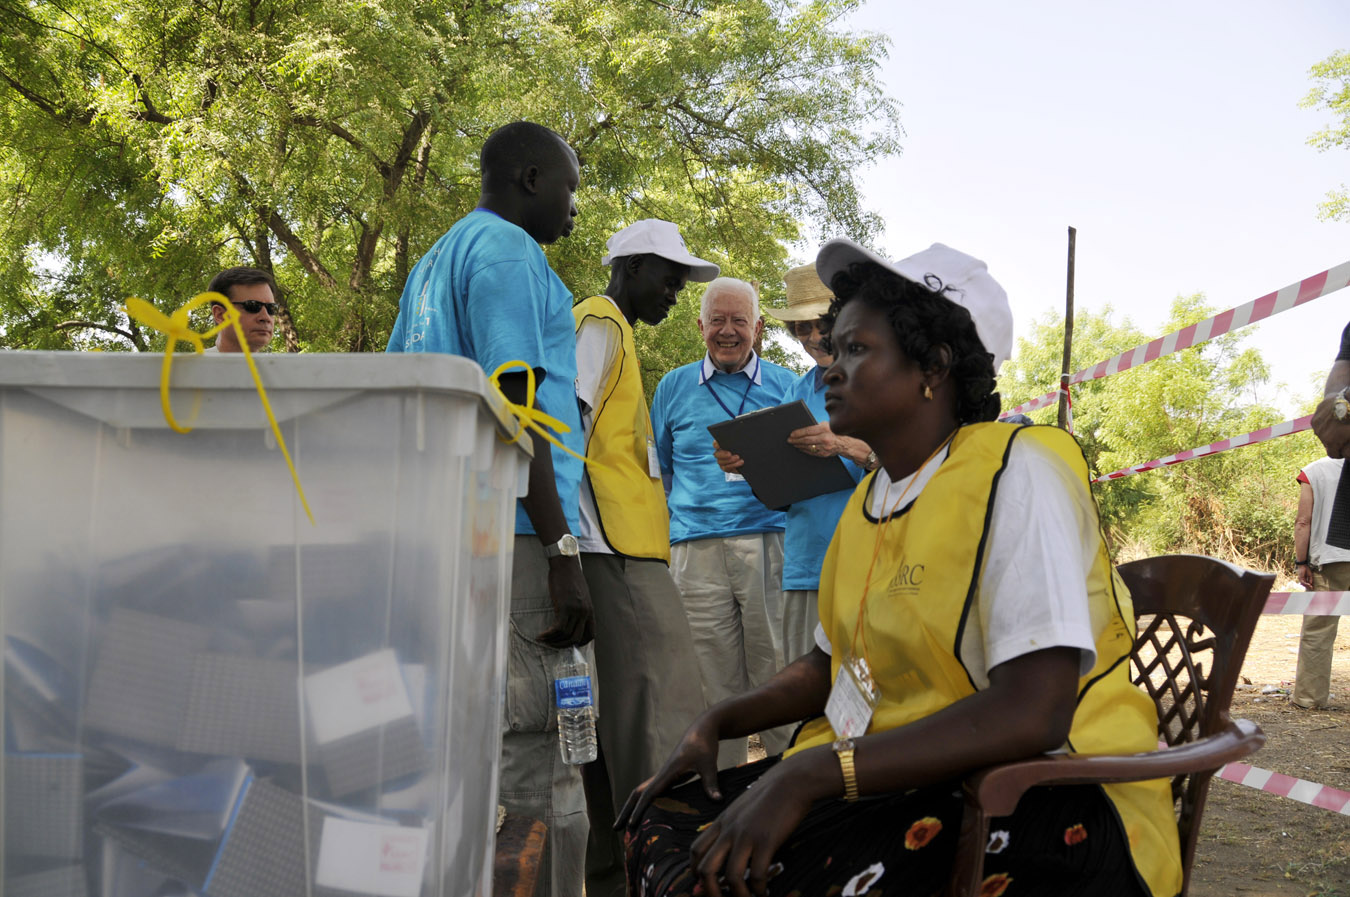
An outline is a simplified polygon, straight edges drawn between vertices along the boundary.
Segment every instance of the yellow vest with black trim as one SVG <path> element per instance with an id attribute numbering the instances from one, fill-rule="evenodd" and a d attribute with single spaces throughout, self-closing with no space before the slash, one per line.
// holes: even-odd
<path id="1" fill-rule="evenodd" d="M 578 331 L 587 318 L 599 318 L 618 325 L 621 336 L 622 354 L 607 376 L 592 411 L 592 422 L 586 441 L 585 458 L 598 464 L 587 464 L 585 474 L 592 489 L 604 541 L 619 555 L 670 562 L 669 515 L 661 479 L 649 476 L 648 447 L 652 432 L 631 325 L 608 298 L 596 295 L 577 304 L 573 310 Z"/>
<path id="2" fill-rule="evenodd" d="M 1014 439 L 1034 440 L 1060 458 L 1087 484 L 1087 465 L 1075 440 L 1053 427 L 1018 427 L 993 422 L 963 426 L 954 437 L 948 456 L 910 507 L 888 520 L 872 574 L 859 652 L 863 648 L 881 696 L 868 732 L 886 731 L 928 716 L 976 692 L 974 681 L 961 660 L 960 646 L 967 616 L 978 613 L 978 591 L 992 503 Z M 1127 590 L 1115 573 L 1103 541 L 1086 582 L 1093 620 L 1107 621 L 1096 638 L 1097 664 L 1079 682 L 1078 701 L 1066 749 L 1078 753 L 1131 753 L 1153 750 L 1157 743 L 1156 708 L 1130 680 L 1128 659 L 1135 631 L 1134 608 Z M 833 647 L 832 681 L 853 638 L 879 524 L 866 516 L 874 474 L 861 482 L 845 509 L 824 562 L 819 595 L 819 615 Z M 1127 834 L 1134 866 L 1154 897 L 1170 897 L 1180 891 L 1182 880 L 1178 836 L 1168 780 L 1103 786 Z M 793 751 L 830 743 L 835 737 L 824 717 L 807 722 Z"/>

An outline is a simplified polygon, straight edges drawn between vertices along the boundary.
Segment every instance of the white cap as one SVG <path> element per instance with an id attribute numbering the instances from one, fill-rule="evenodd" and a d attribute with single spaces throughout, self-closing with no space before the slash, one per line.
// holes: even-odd
<path id="1" fill-rule="evenodd" d="M 821 280 L 829 286 L 835 275 L 856 262 L 872 262 L 911 281 L 924 286 L 966 309 L 970 313 L 979 338 L 987 351 L 993 355 L 995 376 L 1011 354 L 1013 324 L 1011 310 L 1006 293 L 988 272 L 984 262 L 939 243 L 897 262 L 891 262 L 846 238 L 836 238 L 823 245 L 817 254 L 816 267 Z"/>
<path id="2" fill-rule="evenodd" d="M 690 268 L 689 280 L 693 282 L 708 282 L 716 278 L 721 271 L 718 265 L 693 256 L 688 251 L 677 226 L 670 222 L 658 219 L 643 219 L 632 224 L 613 235 L 607 242 L 607 252 L 601 261 L 608 266 L 616 259 L 641 254 L 652 254 Z"/>

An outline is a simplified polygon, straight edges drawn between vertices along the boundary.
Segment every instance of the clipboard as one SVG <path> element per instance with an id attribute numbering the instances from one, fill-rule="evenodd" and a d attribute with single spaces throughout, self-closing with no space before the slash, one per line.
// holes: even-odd
<path id="1" fill-rule="evenodd" d="M 740 470 L 756 497 L 768 508 L 777 510 L 819 495 L 855 488 L 856 483 L 839 457 L 819 458 L 804 453 L 787 442 L 790 432 L 818 423 L 803 400 L 798 401 L 749 412 L 736 418 L 708 426 L 708 430 L 720 447 L 740 456 L 746 462 Z"/>

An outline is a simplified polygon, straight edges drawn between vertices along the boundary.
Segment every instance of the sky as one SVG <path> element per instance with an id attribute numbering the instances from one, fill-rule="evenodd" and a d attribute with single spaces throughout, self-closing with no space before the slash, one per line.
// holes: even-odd
<path id="1" fill-rule="evenodd" d="M 877 249 L 896 259 L 940 241 L 983 259 L 1009 294 L 1019 337 L 1036 318 L 1063 311 L 1068 225 L 1077 228 L 1075 308 L 1099 311 L 1109 305 L 1153 337 L 1160 336 L 1173 298 L 1202 291 L 1217 311 L 1231 307 L 1350 260 L 1350 222 L 1320 221 L 1317 207 L 1328 191 L 1350 182 L 1350 147 L 1319 153 L 1306 138 L 1334 121 L 1330 112 L 1298 106 L 1311 87 L 1309 67 L 1340 49 L 1350 49 L 1350 4 L 1342 0 L 1108 3 L 873 0 L 847 22 L 849 29 L 885 33 L 892 41 L 881 74 L 889 94 L 900 102 L 904 153 L 862 173 L 863 202 L 886 220 Z M 1350 315 L 1350 287 L 1241 331 L 1272 367 L 1272 382 L 1262 397 L 1289 411 L 1319 390 Z"/>

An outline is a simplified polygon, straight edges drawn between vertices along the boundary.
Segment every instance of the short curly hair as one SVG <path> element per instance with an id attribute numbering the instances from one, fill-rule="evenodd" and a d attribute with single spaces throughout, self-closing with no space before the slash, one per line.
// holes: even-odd
<path id="1" fill-rule="evenodd" d="M 956 417 L 963 424 L 997 419 L 1001 405 L 1000 396 L 995 390 L 993 358 L 981 342 L 968 310 L 943 296 L 944 286 L 931 274 L 927 284 L 916 283 L 871 262 L 855 262 L 834 276 L 830 285 L 835 297 L 822 319 L 827 351 L 834 354 L 829 335 L 840 311 L 851 301 L 861 301 L 884 314 L 894 330 L 901 350 L 925 371 L 947 370 L 956 387 Z M 945 364 L 938 347 L 944 345 L 950 349 L 950 359 Z"/>

